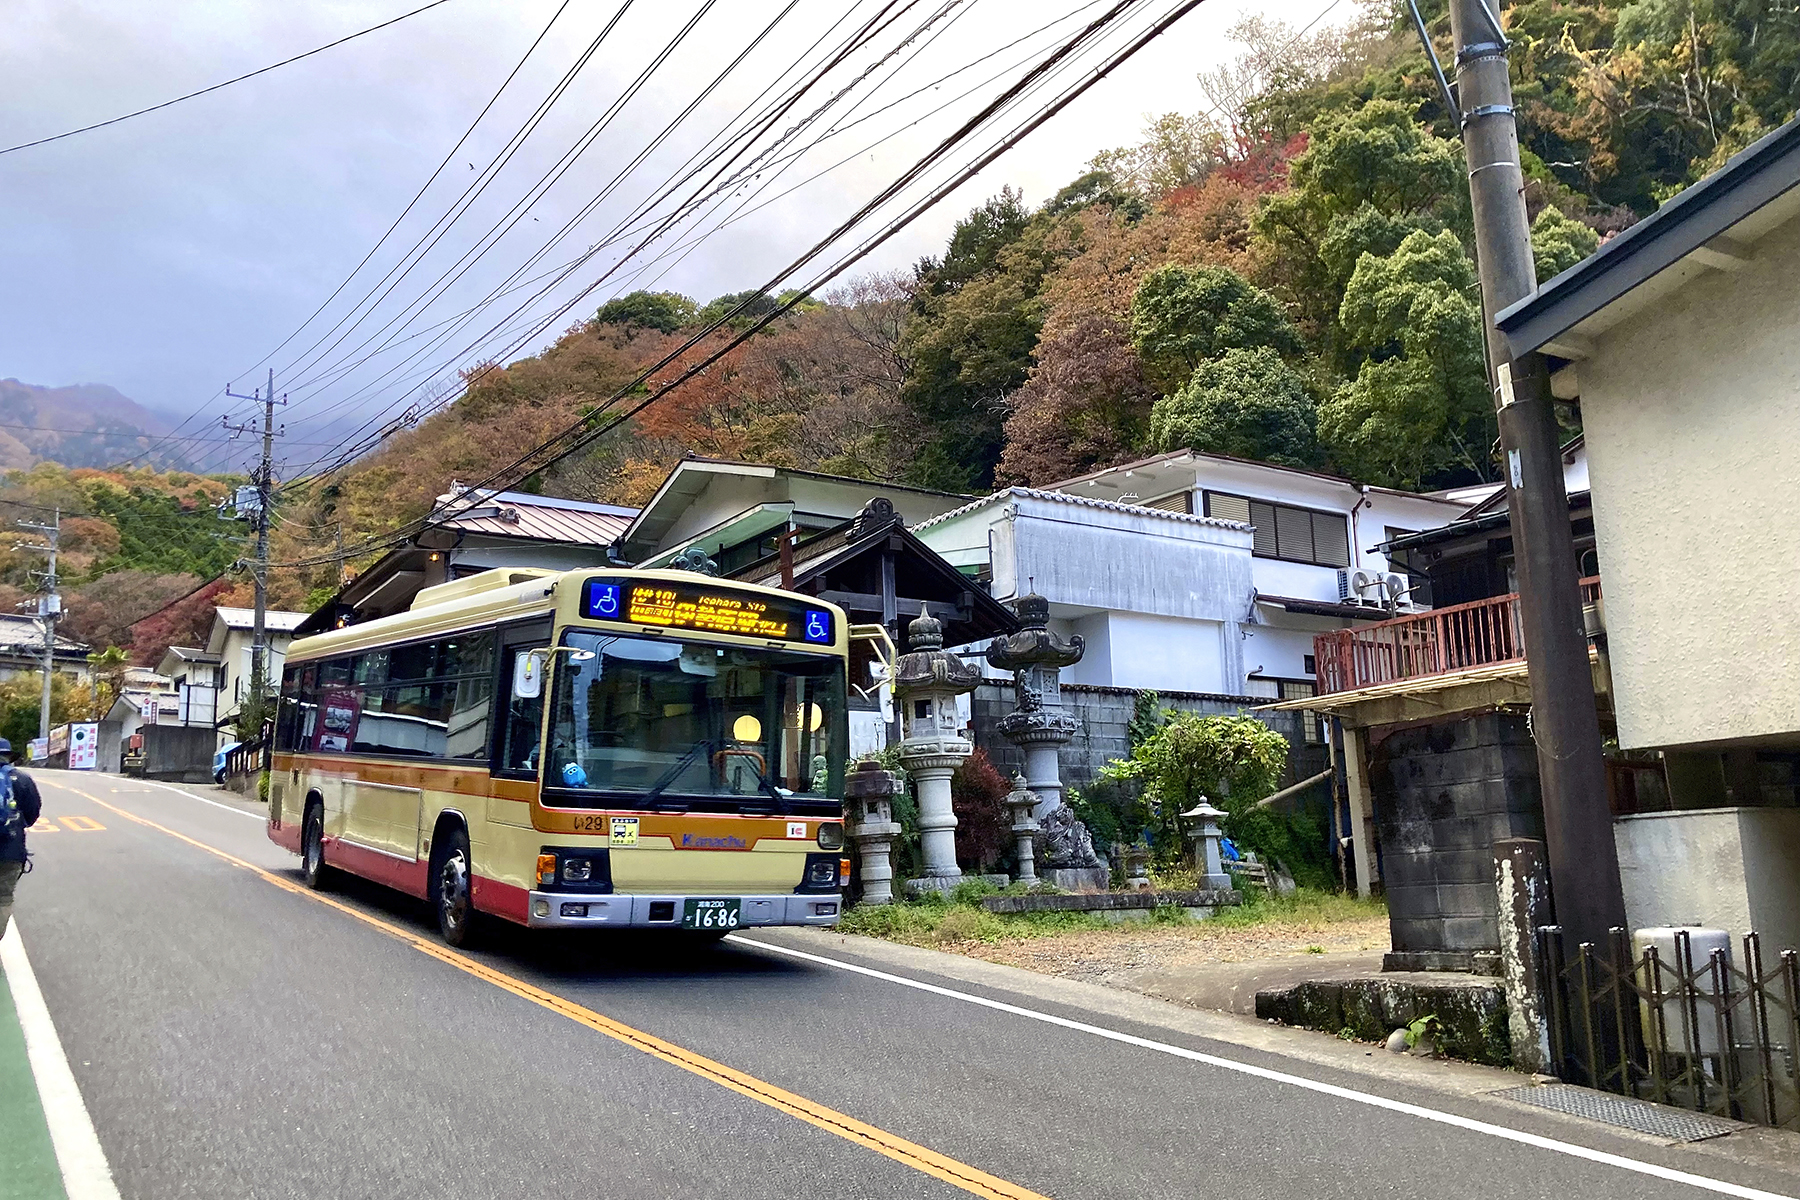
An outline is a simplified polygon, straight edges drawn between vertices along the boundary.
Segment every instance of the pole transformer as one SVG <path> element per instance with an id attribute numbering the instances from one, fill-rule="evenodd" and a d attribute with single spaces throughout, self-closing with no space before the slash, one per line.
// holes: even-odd
<path id="1" fill-rule="evenodd" d="M 1608 929 L 1626 923 L 1579 588 L 1556 417 L 1544 358 L 1535 353 L 1514 357 L 1493 322 L 1496 313 L 1538 289 L 1520 165 L 1505 35 L 1488 0 L 1450 0 L 1458 106 L 1471 194 L 1484 321 L 1509 504 L 1523 639 L 1529 669 L 1532 732 L 1536 744 L 1556 918 L 1574 940 L 1603 944 Z"/>

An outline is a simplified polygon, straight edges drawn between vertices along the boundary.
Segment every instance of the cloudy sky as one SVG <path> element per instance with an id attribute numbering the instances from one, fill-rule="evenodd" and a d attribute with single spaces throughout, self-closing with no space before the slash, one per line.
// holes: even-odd
<path id="1" fill-rule="evenodd" d="M 762 284 L 864 203 L 1062 40 L 1107 8 L 1080 0 L 794 0 L 741 0 L 634 1 L 535 0 L 452 0 L 298 64 L 144 117 L 0 158 L 0 375 L 39 384 L 108 383 L 144 405 L 216 426 L 227 379 L 248 391 L 272 364 L 289 395 L 290 460 L 325 452 L 346 418 L 378 420 L 442 393 L 455 368 L 494 353 L 524 354 L 616 293 L 643 285 L 702 298 Z M 11 0 L 0 58 L 0 148 L 101 120 L 258 68 L 418 7 L 425 0 L 296 0 L 287 4 L 120 0 Z M 1195 73 L 1234 56 L 1224 32 L 1247 6 L 1239 0 L 1211 0 L 855 269 L 899 269 L 940 248 L 957 215 L 1009 182 L 1035 204 L 1077 175 L 1097 151 L 1132 140 L 1150 115 L 1205 107 Z M 647 202 L 691 163 L 719 163 L 710 143 L 801 76 L 794 64 L 817 64 L 859 25 L 885 11 L 890 22 L 769 129 L 750 157 L 790 134 L 746 175 L 630 260 Z M 1093 64 L 1174 7 L 1174 0 L 1148 0 L 1060 77 L 958 151 L 812 268 L 814 272 L 960 167 Z M 387 243 L 312 324 L 304 325 L 396 219 L 560 9 L 541 43 Z M 503 166 L 488 168 L 615 17 L 616 24 Z M 773 21 L 774 27 L 654 152 L 632 162 Z M 1318 17 L 1327 0 L 1266 0 L 1258 9 L 1299 26 Z M 413 268 L 356 307 L 421 238 L 437 237 Z M 605 117 L 597 136 L 547 188 L 533 189 Z M 609 186 L 613 189 L 556 244 L 545 244 Z M 486 181 L 448 230 L 432 227 Z M 628 100 L 625 94 L 671 43 L 675 46 Z M 648 212 L 667 214 L 698 180 Z M 601 250 L 559 274 L 597 242 Z"/>

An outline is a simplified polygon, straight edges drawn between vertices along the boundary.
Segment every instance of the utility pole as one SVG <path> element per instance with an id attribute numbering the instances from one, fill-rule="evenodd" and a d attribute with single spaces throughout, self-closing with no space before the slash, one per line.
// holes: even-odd
<path id="1" fill-rule="evenodd" d="M 57 562 L 60 528 L 60 508 L 56 508 L 50 525 L 20 520 L 19 525 L 42 535 L 48 544 L 19 543 L 17 547 L 47 553 L 47 569 L 43 572 L 34 572 L 44 584 L 39 598 L 38 609 L 44 637 L 42 690 L 40 708 L 39 739 L 48 739 L 51 725 L 52 679 L 54 668 L 55 626 L 60 613 L 60 597 L 57 591 Z"/>
<path id="2" fill-rule="evenodd" d="M 255 500 L 250 517 L 254 533 L 254 557 L 251 564 L 254 592 L 252 662 L 250 693 L 240 715 L 250 718 L 240 723 L 249 728 L 248 738 L 260 737 L 267 689 L 267 636 L 266 627 L 269 519 L 273 492 L 273 440 L 277 433 L 273 417 L 275 404 L 287 404 L 287 397 L 275 398 L 273 371 L 271 367 L 266 390 L 260 396 L 254 391 L 248 397 L 225 388 L 228 396 L 260 402 L 262 406 L 260 463 L 253 477 Z M 231 425 L 228 418 L 222 418 L 223 426 L 234 435 L 257 431 L 253 425 Z"/>
<path id="3" fill-rule="evenodd" d="M 1504 32 L 1487 0 L 1449 0 L 1461 126 L 1469 176 L 1484 320 L 1508 494 L 1521 620 L 1532 698 L 1532 732 L 1536 742 L 1555 915 L 1575 941 L 1603 944 L 1608 929 L 1626 923 L 1612 826 L 1556 421 L 1545 361 L 1538 353 L 1514 357 L 1493 323 L 1496 312 L 1536 291 L 1537 283 L 1530 241 Z"/>

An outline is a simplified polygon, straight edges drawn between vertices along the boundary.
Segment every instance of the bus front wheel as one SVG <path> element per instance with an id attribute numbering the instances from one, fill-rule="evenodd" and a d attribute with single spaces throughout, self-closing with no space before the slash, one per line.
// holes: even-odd
<path id="1" fill-rule="evenodd" d="M 457 828 L 441 840 L 431 880 L 432 898 L 441 937 L 448 945 L 460 947 L 468 943 L 474 916 L 470 886 L 471 879 L 469 841 L 465 832 Z"/>
<path id="2" fill-rule="evenodd" d="M 330 869 L 325 863 L 323 852 L 323 830 L 322 805 L 315 802 L 307 806 L 303 820 L 302 847 L 302 875 L 306 886 L 314 890 L 323 890 L 330 884 Z"/>

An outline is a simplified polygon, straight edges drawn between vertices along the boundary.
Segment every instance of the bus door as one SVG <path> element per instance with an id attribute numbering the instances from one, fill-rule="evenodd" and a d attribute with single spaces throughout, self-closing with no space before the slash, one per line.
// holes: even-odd
<path id="1" fill-rule="evenodd" d="M 552 625 L 546 619 L 501 630 L 491 773 L 498 783 L 488 801 L 488 820 L 530 829 L 532 823 L 529 796 L 535 787 L 508 786 L 506 781 L 533 786 L 538 782 L 545 697 L 542 676 L 548 656 L 543 653 L 551 645 Z M 518 660 L 534 651 L 538 652 L 539 685 L 534 696 L 518 696 L 514 685 L 518 672 Z"/>

